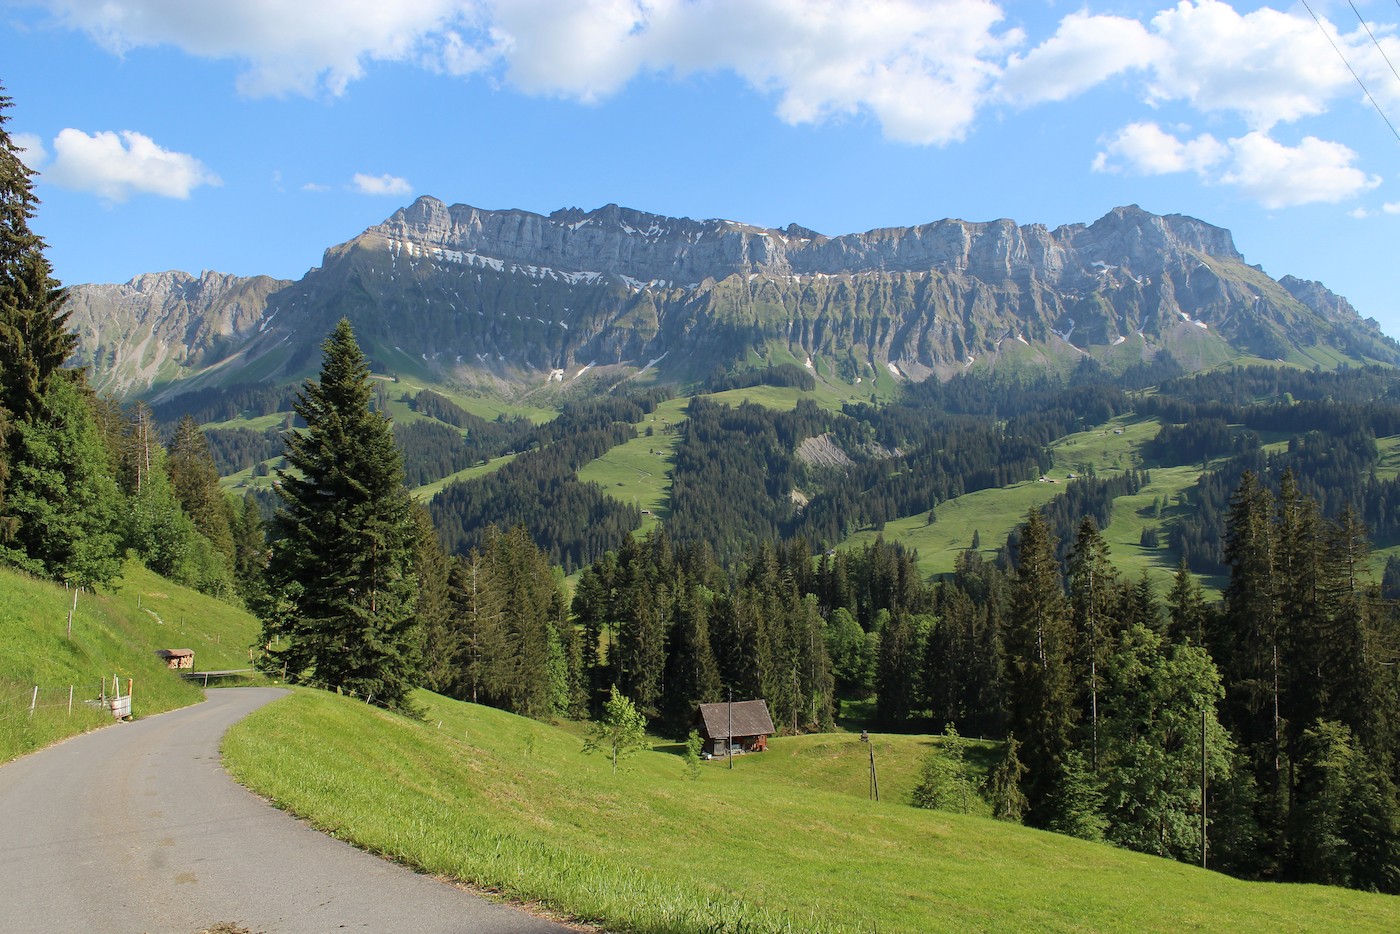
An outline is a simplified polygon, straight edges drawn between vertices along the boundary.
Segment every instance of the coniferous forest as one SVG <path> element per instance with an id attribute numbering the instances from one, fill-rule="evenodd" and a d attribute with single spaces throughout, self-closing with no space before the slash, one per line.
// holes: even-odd
<path id="1" fill-rule="evenodd" d="M 637 426 L 676 390 L 622 387 L 567 399 L 552 422 L 480 418 L 433 390 L 406 397 L 417 418 L 396 426 L 348 320 L 326 337 L 319 373 L 296 388 L 249 387 L 193 393 L 159 406 L 99 397 L 66 361 L 75 345 L 42 240 L 28 228 L 37 208 L 31 178 L 4 129 L 8 99 L 0 102 L 0 562 L 87 589 L 111 586 L 128 556 L 172 579 L 251 608 L 265 623 L 259 663 L 280 677 L 368 697 L 411 713 L 415 686 L 537 718 L 598 718 L 615 696 L 626 698 L 657 733 L 684 739 L 700 702 L 763 697 L 782 732 L 833 730 L 844 708 L 880 727 L 1000 740 L 1000 760 L 980 790 L 997 817 L 1258 879 L 1317 882 L 1400 894 L 1400 565 L 1381 583 L 1371 573 L 1371 542 L 1400 542 L 1400 480 L 1385 468 L 1380 440 L 1400 435 L 1400 372 L 1380 367 L 1326 372 L 1256 366 L 1187 376 L 1168 356 L 1114 375 L 1089 361 L 1067 375 L 972 375 L 908 385 L 887 404 L 847 403 L 839 410 L 804 399 L 787 411 L 692 396 L 676 433 L 666 521 L 643 536 L 641 511 L 578 479 L 579 469 L 637 436 Z M 913 548 L 881 536 L 845 546 L 854 531 L 876 532 L 964 495 L 1036 479 L 1052 465 L 1055 440 L 1128 414 L 1158 424 L 1142 461 L 1110 476 L 1078 476 L 989 553 L 970 546 L 947 575 L 926 579 Z M 1117 499 L 1139 493 L 1157 466 L 1201 465 L 1186 507 L 1163 519 L 1160 535 L 1179 567 L 1169 592 L 1118 570 L 1104 535 Z M 716 372 L 710 388 L 811 387 L 801 369 Z M 221 476 L 275 460 L 275 496 L 235 498 L 220 487 Z M 416 504 L 409 488 L 509 455 L 511 462 Z M 811 438 L 841 449 L 844 463 L 812 463 L 797 452 Z M 915 803 L 951 806 L 932 767 Z M 252 416 L 284 416 L 281 428 L 200 427 Z M 1200 573 L 1218 575 L 1218 597 L 1201 590 Z"/>

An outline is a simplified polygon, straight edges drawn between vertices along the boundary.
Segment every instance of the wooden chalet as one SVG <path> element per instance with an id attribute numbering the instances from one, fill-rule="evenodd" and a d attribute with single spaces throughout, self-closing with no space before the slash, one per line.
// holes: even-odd
<path id="1" fill-rule="evenodd" d="M 189 649 L 159 649 L 154 653 L 165 661 L 168 669 L 174 670 L 179 669 L 192 669 L 194 664 L 194 652 Z"/>
<path id="2" fill-rule="evenodd" d="M 700 704 L 694 721 L 703 740 L 702 751 L 713 756 L 726 756 L 728 743 L 732 742 L 735 752 L 757 752 L 766 750 L 768 737 L 774 733 L 775 729 L 765 700 L 754 700 Z"/>

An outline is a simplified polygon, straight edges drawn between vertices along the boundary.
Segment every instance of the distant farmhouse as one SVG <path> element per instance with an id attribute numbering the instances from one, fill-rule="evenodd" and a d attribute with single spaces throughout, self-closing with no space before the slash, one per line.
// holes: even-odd
<path id="1" fill-rule="evenodd" d="M 713 756 L 727 755 L 726 743 L 732 739 L 735 752 L 758 752 L 767 750 L 767 739 L 775 730 L 766 702 L 760 699 L 746 701 L 700 704 L 695 720 L 703 741 L 702 751 Z"/>

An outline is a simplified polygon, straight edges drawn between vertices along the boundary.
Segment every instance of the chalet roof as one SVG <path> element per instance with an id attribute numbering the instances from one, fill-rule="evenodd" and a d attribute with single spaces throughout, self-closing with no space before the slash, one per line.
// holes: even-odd
<path id="1" fill-rule="evenodd" d="M 736 736 L 772 735 L 775 729 L 765 701 L 755 700 L 701 704 L 696 719 L 702 726 L 704 735 L 711 739 L 725 739 Z M 732 712 L 733 733 L 729 733 L 731 706 Z"/>
<path id="2" fill-rule="evenodd" d="M 189 657 L 195 655 L 191 649 L 178 648 L 176 649 L 161 649 L 155 650 L 155 654 L 164 659 Z"/>

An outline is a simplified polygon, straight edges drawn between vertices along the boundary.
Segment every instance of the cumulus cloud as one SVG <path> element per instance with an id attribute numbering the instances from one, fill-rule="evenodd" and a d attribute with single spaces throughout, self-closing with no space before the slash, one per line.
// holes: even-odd
<path id="1" fill-rule="evenodd" d="M 1112 16 L 1095 16 L 1080 12 L 1071 14 L 1061 21 L 1056 34 L 1024 56 L 1012 54 L 1000 83 L 1001 95 L 1015 103 L 1026 105 L 1046 101 L 1060 101 L 1075 96 L 1122 72 L 1146 67 L 1165 53 L 1162 41 L 1149 33 L 1145 26 L 1136 20 Z"/>
<path id="2" fill-rule="evenodd" d="M 25 166 L 32 170 L 39 170 L 48 159 L 48 153 L 41 138 L 35 134 L 27 133 L 16 133 L 10 135 L 10 140 L 18 156 Z"/>
<path id="3" fill-rule="evenodd" d="M 386 174 L 378 176 L 356 173 L 352 180 L 352 190 L 361 194 L 377 196 L 404 196 L 412 193 L 412 188 L 409 182 L 403 178 Z"/>
<path id="4" fill-rule="evenodd" d="M 1387 202 L 1382 205 L 1382 210 L 1384 213 L 1393 215 L 1400 214 L 1400 202 Z"/>
<path id="5" fill-rule="evenodd" d="M 523 91 L 591 102 L 610 96 L 640 74 L 732 70 L 758 90 L 776 96 L 778 116 L 795 124 L 867 112 L 880 122 L 887 137 L 917 143 L 941 143 L 963 138 L 987 98 L 1008 53 L 1024 41 L 1018 29 L 997 30 L 1003 11 L 993 0 L 423 0 L 410 4 L 365 0 L 208 0 L 46 0 L 61 22 L 84 30 L 112 51 L 170 43 L 196 55 L 244 62 L 238 86 L 247 95 L 343 93 L 371 61 L 411 61 L 452 74 L 492 73 Z"/>
<path id="6" fill-rule="evenodd" d="M 341 94 L 375 61 L 407 62 L 455 76 L 481 75 L 527 93 L 596 103 L 641 76 L 729 72 L 773 99 L 777 117 L 794 124 L 872 117 L 889 139 L 918 144 L 944 144 L 964 139 L 985 109 L 1002 103 L 1022 107 L 1069 99 L 1113 79 L 1125 80 L 1149 107 L 1178 102 L 1202 113 L 1240 119 L 1246 131 L 1261 131 L 1323 113 L 1341 98 L 1359 99 L 1351 77 L 1328 43 L 1328 35 L 1375 85 L 1380 100 L 1400 104 L 1400 87 L 1360 27 L 1347 35 L 1324 19 L 1325 37 L 1305 10 L 1261 7 L 1243 13 L 1224 0 L 1162 0 L 1159 12 L 1138 17 L 1071 12 L 1059 21 L 1052 35 L 1030 47 L 1022 30 L 1005 22 L 1006 0 L 417 0 L 413 4 L 362 0 L 40 0 L 60 22 L 81 29 L 115 52 L 143 46 L 172 45 L 196 55 L 242 63 L 238 86 L 246 95 Z M 1382 44 L 1400 61 L 1400 39 L 1379 27 Z"/>
<path id="7" fill-rule="evenodd" d="M 1127 171 L 1148 176 L 1192 171 L 1208 183 L 1233 186 L 1248 198 L 1271 210 L 1313 203 L 1337 203 L 1379 186 L 1381 179 L 1355 167 L 1356 153 L 1345 145 L 1308 136 L 1295 147 L 1286 146 L 1258 130 L 1222 143 L 1208 134 L 1185 140 L 1152 123 L 1135 123 L 1112 135 L 1093 162 L 1097 171 Z"/>
<path id="8" fill-rule="evenodd" d="M 1159 54 L 1152 63 L 1153 77 L 1148 94 L 1156 100 L 1182 100 L 1205 112 L 1228 111 L 1241 115 L 1252 128 L 1265 131 L 1277 123 L 1323 113 L 1332 99 L 1354 87 L 1346 68 L 1310 16 L 1290 14 L 1266 7 L 1242 15 L 1229 4 L 1212 0 L 1187 0 L 1152 17 L 1152 30 L 1161 41 Z M 1349 43 L 1328 23 L 1333 40 L 1344 47 Z"/>
<path id="9" fill-rule="evenodd" d="M 1318 202 L 1336 203 L 1380 185 L 1381 178 L 1367 174 L 1355 166 L 1356 153 L 1345 145 L 1308 136 L 1296 147 L 1288 147 L 1257 131 L 1231 141 L 1232 156 L 1229 168 L 1219 177 L 1222 183 L 1240 188 L 1247 196 L 1268 208 L 1278 208 Z"/>
<path id="10" fill-rule="evenodd" d="M 1228 148 L 1209 134 L 1204 134 L 1193 140 L 1183 140 L 1164 130 L 1157 123 L 1142 122 L 1128 125 L 1106 141 L 1105 148 L 1097 154 L 1093 166 L 1098 171 L 1115 172 L 1125 170 L 1144 175 L 1158 175 L 1190 171 L 1202 173 L 1228 156 Z"/>
<path id="11" fill-rule="evenodd" d="M 195 3 L 184 0 L 47 0 L 47 5 L 64 24 L 84 30 L 104 46 L 119 54 L 133 48 L 170 44 L 201 57 L 241 60 L 246 66 L 238 80 L 239 91 L 249 95 L 312 94 L 322 89 L 340 95 L 350 82 L 362 76 L 366 60 L 406 60 L 418 51 L 425 35 L 460 17 L 462 0 L 416 0 L 412 3 L 386 3 L 381 0 L 213 0 Z"/>
<path id="12" fill-rule="evenodd" d="M 110 202 L 123 202 L 134 194 L 150 194 L 186 200 L 195 188 L 205 185 L 221 185 L 221 179 L 192 155 L 166 150 L 141 133 L 125 130 L 119 133 L 104 131 L 89 135 L 78 129 L 66 128 L 53 140 L 54 158 L 44 175 L 45 180 L 64 188 L 93 193 Z"/>

